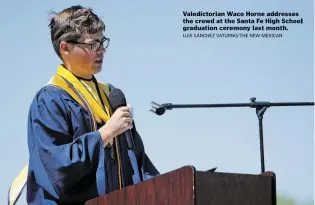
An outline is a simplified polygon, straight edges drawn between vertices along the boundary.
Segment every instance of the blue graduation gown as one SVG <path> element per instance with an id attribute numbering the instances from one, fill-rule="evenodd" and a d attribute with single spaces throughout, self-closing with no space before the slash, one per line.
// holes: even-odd
<path id="1" fill-rule="evenodd" d="M 36 95 L 30 107 L 28 122 L 29 167 L 27 185 L 27 200 L 28 204 L 83 204 L 88 200 L 111 192 L 119 188 L 118 177 L 118 165 L 117 156 L 112 156 L 111 148 L 104 146 L 101 139 L 100 132 L 92 130 L 92 124 L 91 117 L 88 112 L 67 93 L 63 90 L 54 86 L 47 85 L 40 90 Z M 119 135 L 120 144 L 118 148 L 121 156 L 121 166 L 124 186 L 135 184 L 148 179 L 159 174 L 159 173 L 145 152 L 143 142 L 134 125 L 132 131 L 136 147 L 135 151 L 128 149 L 123 137 Z M 99 129 L 103 124 L 98 124 Z"/>

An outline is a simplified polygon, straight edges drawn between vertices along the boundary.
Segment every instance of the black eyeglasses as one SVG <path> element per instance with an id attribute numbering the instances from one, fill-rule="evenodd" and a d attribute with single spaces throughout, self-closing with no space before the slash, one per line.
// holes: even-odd
<path id="1" fill-rule="evenodd" d="M 109 47 L 110 38 L 108 38 L 104 37 L 101 41 L 97 40 L 94 41 L 96 42 L 90 43 L 84 43 L 76 41 L 71 41 L 73 40 L 66 41 L 69 43 L 77 44 L 88 45 L 90 46 L 91 51 L 95 52 L 97 51 L 103 46 L 104 49 L 107 49 L 108 45 Z"/>

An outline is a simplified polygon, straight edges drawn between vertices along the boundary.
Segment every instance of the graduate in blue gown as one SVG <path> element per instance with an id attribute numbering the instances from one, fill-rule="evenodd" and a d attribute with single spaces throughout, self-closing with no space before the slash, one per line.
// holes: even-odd
<path id="1" fill-rule="evenodd" d="M 109 103 L 107 96 L 111 89 L 116 89 L 111 85 L 98 82 L 94 75 L 101 71 L 103 58 L 109 43 L 109 39 L 103 35 L 105 27 L 103 22 L 95 15 L 91 9 L 78 6 L 74 6 L 55 14 L 50 23 L 52 43 L 56 52 L 64 63 L 58 66 L 56 75 L 42 88 L 38 91 L 30 107 L 28 122 L 28 146 L 30 154 L 27 184 L 27 204 L 83 204 L 88 200 L 127 186 L 132 185 L 159 175 L 158 171 L 147 156 L 140 136 L 136 129 L 129 106 L 125 106 L 113 112 Z M 135 143 L 135 149 L 129 149 L 125 140 L 121 136 L 127 129 L 131 129 Z"/>

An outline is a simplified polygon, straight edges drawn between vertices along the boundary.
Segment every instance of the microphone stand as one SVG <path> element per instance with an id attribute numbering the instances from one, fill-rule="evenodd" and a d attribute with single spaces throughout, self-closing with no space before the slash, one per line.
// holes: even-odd
<path id="1" fill-rule="evenodd" d="M 162 115 L 164 114 L 166 110 L 171 110 L 175 108 L 206 108 L 239 107 L 246 107 L 255 108 L 256 110 L 256 114 L 258 118 L 259 122 L 259 130 L 260 148 L 261 168 L 261 172 L 264 173 L 265 171 L 264 153 L 263 130 L 263 116 L 267 109 L 268 108 L 272 106 L 279 106 L 277 107 L 284 106 L 314 106 L 314 102 L 284 102 L 274 103 L 262 101 L 256 101 L 256 97 L 252 97 L 251 99 L 250 97 L 250 103 L 239 103 L 217 104 L 173 104 L 171 103 L 159 104 L 155 102 L 151 102 L 151 107 L 150 111 L 158 115 Z"/>

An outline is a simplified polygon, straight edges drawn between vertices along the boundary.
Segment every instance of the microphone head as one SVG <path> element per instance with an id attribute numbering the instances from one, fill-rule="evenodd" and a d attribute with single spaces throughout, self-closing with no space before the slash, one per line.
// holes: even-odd
<path id="1" fill-rule="evenodd" d="M 151 106 L 152 106 L 150 110 L 152 112 L 158 115 L 163 115 L 165 113 L 166 109 L 161 105 L 155 102 L 151 102 Z"/>
<path id="2" fill-rule="evenodd" d="M 125 96 L 123 92 L 119 89 L 116 88 L 116 89 L 111 90 L 108 97 L 109 98 L 109 102 L 114 110 L 112 111 L 114 111 L 120 107 L 125 106 L 127 105 Z"/>

